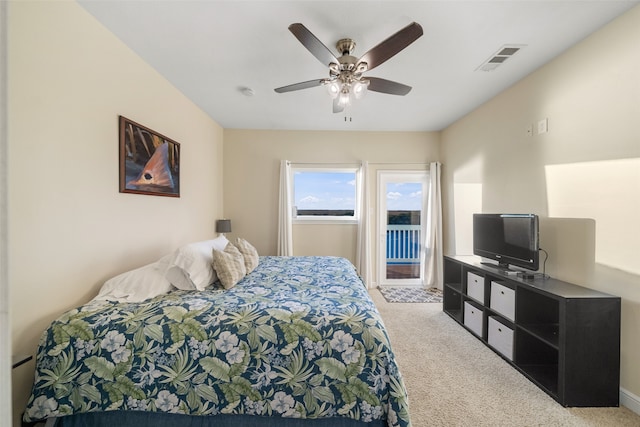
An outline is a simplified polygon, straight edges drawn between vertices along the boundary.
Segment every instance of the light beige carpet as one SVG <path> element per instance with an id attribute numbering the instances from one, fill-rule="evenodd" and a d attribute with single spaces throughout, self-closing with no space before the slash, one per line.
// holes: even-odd
<path id="1" fill-rule="evenodd" d="M 370 293 L 382 316 L 386 326 L 409 393 L 412 427 L 453 426 L 607 426 L 640 426 L 640 416 L 625 408 L 564 408 L 537 387 L 442 311 L 442 303 L 387 303 L 378 289 L 371 289 Z"/>

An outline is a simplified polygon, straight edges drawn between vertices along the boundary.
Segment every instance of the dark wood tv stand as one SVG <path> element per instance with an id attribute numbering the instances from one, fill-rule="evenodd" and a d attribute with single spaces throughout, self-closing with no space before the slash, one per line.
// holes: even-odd
<path id="1" fill-rule="evenodd" d="M 481 258 L 472 256 L 444 256 L 443 311 L 470 331 L 514 367 L 563 406 L 594 407 L 619 406 L 620 332 L 621 298 L 551 278 L 524 279 L 481 263 Z"/>

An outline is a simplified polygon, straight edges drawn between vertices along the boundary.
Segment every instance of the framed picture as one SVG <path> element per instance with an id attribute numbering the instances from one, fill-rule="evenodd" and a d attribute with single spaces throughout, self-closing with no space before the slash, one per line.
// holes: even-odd
<path id="1" fill-rule="evenodd" d="M 150 129 L 124 117 L 119 115 L 120 170 L 119 179 L 121 193 L 131 193 L 175 197 L 180 197 L 180 144 Z"/>

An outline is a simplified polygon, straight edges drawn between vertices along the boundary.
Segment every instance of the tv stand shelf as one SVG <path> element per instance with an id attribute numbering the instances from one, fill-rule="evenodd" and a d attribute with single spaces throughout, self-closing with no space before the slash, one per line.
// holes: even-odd
<path id="1" fill-rule="evenodd" d="M 477 256 L 444 256 L 443 310 L 514 367 L 563 406 L 592 407 L 619 406 L 620 328 L 621 298 L 552 278 L 525 279 L 500 270 L 497 264 L 488 266 Z"/>
<path id="2" fill-rule="evenodd" d="M 523 324 L 519 325 L 520 328 L 538 337 L 545 342 L 553 347 L 558 348 L 559 342 L 558 344 L 559 323 L 553 324 Z"/>

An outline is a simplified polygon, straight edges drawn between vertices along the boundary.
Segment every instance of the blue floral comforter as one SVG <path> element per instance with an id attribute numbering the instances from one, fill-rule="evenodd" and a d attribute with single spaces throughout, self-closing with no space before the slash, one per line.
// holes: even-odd
<path id="1" fill-rule="evenodd" d="M 83 412 L 120 410 L 153 411 L 199 415 L 238 414 L 304 418 L 344 417 L 365 422 L 387 419 L 388 426 L 410 426 L 407 396 L 381 317 L 351 263 L 342 257 L 261 257 L 259 266 L 230 290 L 212 287 L 204 291 L 177 291 L 139 303 L 91 303 L 66 313 L 56 320 L 42 336 L 38 352 L 34 387 L 24 415 L 25 422 Z"/>

